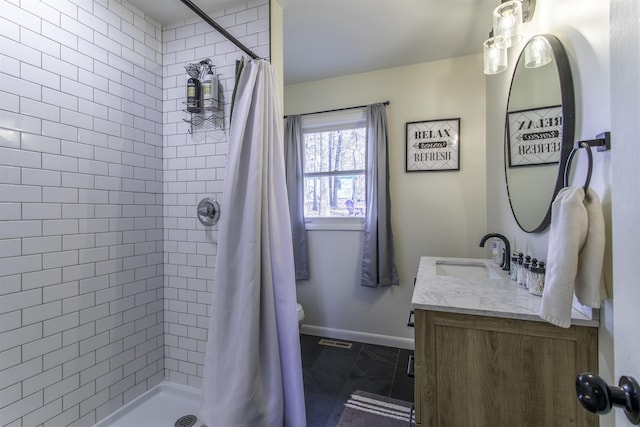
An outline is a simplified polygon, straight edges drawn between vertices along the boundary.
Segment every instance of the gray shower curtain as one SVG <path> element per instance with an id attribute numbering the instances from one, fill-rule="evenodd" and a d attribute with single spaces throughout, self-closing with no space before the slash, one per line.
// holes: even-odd
<path id="1" fill-rule="evenodd" d="M 287 189 L 290 209 L 290 214 L 292 225 L 293 246 L 296 276 L 296 280 L 309 280 L 308 251 L 304 216 L 303 173 L 303 159 L 302 154 L 303 146 L 303 137 L 301 125 L 301 119 L 299 115 L 295 115 L 286 117 L 285 124 L 285 157 Z"/>
<path id="2" fill-rule="evenodd" d="M 297 320 L 295 278 L 289 212 L 285 181 L 282 124 L 273 69 L 265 60 L 253 60 L 245 63 L 238 82 L 230 134 L 229 152 L 223 191 L 211 314 L 204 370 L 199 421 L 210 427 L 300 427 L 306 425 L 299 336 Z"/>
<path id="3" fill-rule="evenodd" d="M 366 178 L 367 194 L 367 213 L 365 224 L 362 259 L 361 285 L 371 287 L 399 285 L 399 280 L 395 260 L 395 254 L 390 212 L 391 208 L 389 188 L 388 140 L 386 108 L 382 102 L 366 107 L 367 145 L 367 174 Z"/>

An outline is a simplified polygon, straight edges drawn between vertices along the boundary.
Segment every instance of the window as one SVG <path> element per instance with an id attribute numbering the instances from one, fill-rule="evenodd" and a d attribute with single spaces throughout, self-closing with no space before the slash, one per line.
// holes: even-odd
<path id="1" fill-rule="evenodd" d="M 366 132 L 364 110 L 339 114 L 324 115 L 308 120 L 303 120 L 302 127 L 304 141 L 303 164 L 304 190 L 304 215 L 307 220 L 317 218 L 364 218 L 366 214 L 365 170 L 366 166 Z"/>

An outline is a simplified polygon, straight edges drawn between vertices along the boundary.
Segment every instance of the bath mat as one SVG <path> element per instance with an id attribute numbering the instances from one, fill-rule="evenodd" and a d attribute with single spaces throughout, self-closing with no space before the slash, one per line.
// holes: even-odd
<path id="1" fill-rule="evenodd" d="M 361 391 L 355 391 L 347 401 L 343 412 L 336 427 L 407 427 L 412 425 L 412 403 Z"/>

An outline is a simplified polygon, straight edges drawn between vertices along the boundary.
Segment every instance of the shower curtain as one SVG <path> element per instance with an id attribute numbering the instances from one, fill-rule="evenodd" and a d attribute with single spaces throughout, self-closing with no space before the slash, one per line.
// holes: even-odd
<path id="1" fill-rule="evenodd" d="M 297 320 L 295 278 L 291 231 L 284 168 L 282 120 L 272 65 L 263 60 L 252 60 L 245 63 L 238 81 L 230 130 L 230 143 L 221 209 L 214 286 L 199 417 L 208 427 L 306 427 L 299 337 Z"/>

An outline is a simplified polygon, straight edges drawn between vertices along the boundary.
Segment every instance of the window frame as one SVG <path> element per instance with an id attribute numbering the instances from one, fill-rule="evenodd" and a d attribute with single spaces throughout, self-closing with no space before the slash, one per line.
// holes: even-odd
<path id="1" fill-rule="evenodd" d="M 363 128 L 365 132 L 364 161 L 365 168 L 345 171 L 338 171 L 304 172 L 305 158 L 303 145 L 302 149 L 303 163 L 302 180 L 313 177 L 332 177 L 362 175 L 365 181 L 365 205 L 368 204 L 366 190 L 367 171 L 366 167 L 368 158 L 366 139 L 366 125 L 365 108 L 354 109 L 316 114 L 308 116 L 303 116 L 301 126 L 303 142 L 307 134 L 327 132 Z M 309 230 L 348 230 L 359 231 L 364 230 L 366 216 L 360 217 L 339 216 L 331 217 L 310 217 L 304 216 L 305 228 Z"/>

